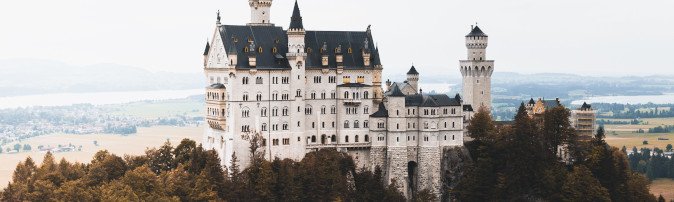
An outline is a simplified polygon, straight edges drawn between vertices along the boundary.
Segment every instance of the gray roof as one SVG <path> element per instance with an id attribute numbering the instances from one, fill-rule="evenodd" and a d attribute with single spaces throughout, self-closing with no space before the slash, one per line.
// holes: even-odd
<path id="1" fill-rule="evenodd" d="M 586 103 L 587 102 L 584 102 L 581 107 L 580 109 L 583 110 L 587 110 L 591 109 L 591 105 Z"/>
<path id="2" fill-rule="evenodd" d="M 477 25 L 473 27 L 471 31 L 468 35 L 465 36 L 468 37 L 487 37 L 487 36 Z"/>
<path id="3" fill-rule="evenodd" d="M 222 84 L 220 83 L 216 83 L 214 84 L 210 84 L 212 85 L 208 86 L 208 88 L 217 89 L 222 89 L 226 87 Z"/>
<path id="4" fill-rule="evenodd" d="M 203 55 L 208 55 L 209 54 L 210 46 L 209 42 L 207 41 L 205 49 Z"/>
<path id="5" fill-rule="evenodd" d="M 388 117 L 388 111 L 383 103 L 380 103 L 378 107 L 378 111 L 369 116 L 371 117 Z"/>
<path id="6" fill-rule="evenodd" d="M 544 104 L 544 106 L 546 109 L 550 109 L 558 106 L 561 106 L 561 103 L 557 100 L 542 100 Z"/>
<path id="7" fill-rule="evenodd" d="M 472 107 L 472 105 L 463 105 L 463 111 L 474 111 Z"/>
<path id="8" fill-rule="evenodd" d="M 411 74 L 415 75 L 419 75 L 419 74 L 413 65 L 407 73 L 408 75 Z"/>
<path id="9" fill-rule="evenodd" d="M 285 55 L 288 51 L 287 34 L 281 27 L 265 26 L 249 26 L 227 25 L 221 25 L 220 28 L 221 34 L 221 38 L 224 43 L 225 49 L 231 54 L 237 54 L 238 63 L 236 64 L 236 68 L 250 68 L 248 61 L 249 54 L 256 56 L 256 68 L 261 69 L 289 69 L 290 66 L 285 57 Z M 262 47 L 263 51 L 259 54 L 257 50 L 249 50 L 249 53 L 245 53 L 243 49 L 248 48 L 250 44 L 249 39 L 254 43 L 256 49 Z M 277 53 L 272 52 L 273 47 L 277 49 Z"/>
<path id="10" fill-rule="evenodd" d="M 288 50 L 287 32 L 280 27 L 268 26 L 260 26 L 220 25 L 221 37 L 225 47 L 229 54 L 236 54 L 238 62 L 235 68 L 251 68 L 247 61 L 250 54 L 256 56 L 256 68 L 261 69 L 288 69 L 290 66 L 285 56 Z M 329 68 L 336 68 L 337 66 L 335 49 L 341 45 L 343 57 L 343 65 L 345 69 L 364 69 L 364 62 L 362 51 L 367 50 L 371 50 L 371 62 L 370 67 L 365 68 L 371 68 L 375 65 L 381 65 L 378 49 L 375 48 L 370 31 L 306 31 L 305 44 L 307 51 L 307 55 L 306 68 L 322 68 L 322 56 L 321 49 L 325 43 L 327 47 L 328 65 Z M 245 54 L 244 49 L 250 46 L 249 40 L 253 42 L 256 48 L 262 47 L 262 53 L 250 50 Z M 273 47 L 277 49 L 277 53 L 272 52 Z M 347 52 L 349 48 L 353 49 L 351 53 Z M 364 46 L 367 40 L 367 47 Z"/>
<path id="11" fill-rule="evenodd" d="M 535 105 L 535 102 L 533 98 L 532 97 L 528 103 L 529 104 L 533 105 L 534 103 Z"/>
<path id="12" fill-rule="evenodd" d="M 405 97 L 405 95 L 400 89 L 397 85 L 395 85 L 392 90 L 388 92 L 387 96 L 396 97 Z"/>
<path id="13" fill-rule="evenodd" d="M 300 12 L 300 11 L 297 0 L 295 3 L 293 13 L 291 18 L 291 22 L 289 28 L 290 29 L 304 29 L 303 24 L 302 18 Z"/>
<path id="14" fill-rule="evenodd" d="M 405 106 L 407 107 L 411 106 L 426 107 L 431 107 L 452 106 L 461 106 L 460 101 L 455 98 L 451 98 L 444 94 L 427 95 L 417 94 L 409 95 L 405 96 Z"/>

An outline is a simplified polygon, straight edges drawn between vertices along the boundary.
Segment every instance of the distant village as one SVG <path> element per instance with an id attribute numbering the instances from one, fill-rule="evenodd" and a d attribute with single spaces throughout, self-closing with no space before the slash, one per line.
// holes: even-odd
<path id="1" fill-rule="evenodd" d="M 2 153 L 18 152 L 23 150 L 24 146 L 8 145 L 14 142 L 24 140 L 33 137 L 51 134 L 63 133 L 70 134 L 114 134 L 127 135 L 136 133 L 138 127 L 165 126 L 182 126 L 199 124 L 202 117 L 177 116 L 158 118 L 143 118 L 131 116 L 119 115 L 113 115 L 109 112 L 99 107 L 88 104 L 82 104 L 78 105 L 53 107 L 37 107 L 10 109 L 6 109 L 0 110 L 0 148 L 3 148 Z M 75 151 L 81 148 L 81 146 L 67 145 L 59 145 L 55 147 L 45 146 L 36 149 L 41 151 L 62 152 Z"/>

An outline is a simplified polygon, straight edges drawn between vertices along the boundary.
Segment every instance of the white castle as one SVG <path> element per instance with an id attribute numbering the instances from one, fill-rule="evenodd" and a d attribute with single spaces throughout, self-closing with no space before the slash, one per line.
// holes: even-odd
<path id="1" fill-rule="evenodd" d="M 204 72 L 209 84 L 206 90 L 207 125 L 204 137 L 204 147 L 217 151 L 223 166 L 229 166 L 232 154 L 236 153 L 241 165 L 245 167 L 249 164 L 249 144 L 246 137 L 254 132 L 262 135 L 265 158 L 271 160 L 275 158 L 301 160 L 306 153 L 325 148 L 329 148 L 348 153 L 360 168 L 373 169 L 379 165 L 389 182 L 395 180 L 407 196 L 417 190 L 428 189 L 437 195 L 441 191 L 441 157 L 444 148 L 463 146 L 464 122 L 471 117 L 473 106 L 491 107 L 490 80 L 494 62 L 486 59 L 487 36 L 476 26 L 466 37 L 468 59 L 460 61 L 465 99 L 455 96 L 423 94 L 418 86 L 419 74 L 414 66 L 407 74 L 407 80 L 399 83 L 386 82 L 386 86 L 382 87 L 382 64 L 369 27 L 364 31 L 311 31 L 304 28 L 299 7 L 296 1 L 290 25 L 286 30 L 271 23 L 269 19 L 272 0 L 249 0 L 251 11 L 251 22 L 246 25 L 222 25 L 218 14 L 215 31 L 204 52 Z"/>

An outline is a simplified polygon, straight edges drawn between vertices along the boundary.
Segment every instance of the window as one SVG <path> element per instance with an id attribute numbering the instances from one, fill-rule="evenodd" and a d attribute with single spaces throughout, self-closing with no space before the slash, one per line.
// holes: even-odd
<path id="1" fill-rule="evenodd" d="M 289 130 L 289 128 L 288 123 L 284 123 L 282 126 L 282 129 L 285 130 Z"/>
<path id="2" fill-rule="evenodd" d="M 365 100 L 366 99 L 369 99 L 369 95 L 368 91 L 365 91 L 363 95 L 365 96 L 363 96 Z"/>
<path id="3" fill-rule="evenodd" d="M 455 122 L 452 122 L 452 128 L 455 128 Z"/>
<path id="4" fill-rule="evenodd" d="M 262 99 L 262 94 L 258 92 L 256 96 L 256 100 L 259 101 L 263 100 Z"/>
<path id="5" fill-rule="evenodd" d="M 336 83 L 336 76 L 329 76 L 329 83 Z"/>
<path id="6" fill-rule="evenodd" d="M 336 94 L 335 91 L 332 91 L 331 94 L 331 99 L 335 99 L 336 98 Z"/>
<path id="7" fill-rule="evenodd" d="M 289 111 L 288 107 L 284 107 L 282 110 L 282 115 L 284 116 L 288 116 L 288 111 Z"/>
<path id="8" fill-rule="evenodd" d="M 349 93 L 350 92 L 346 91 L 344 93 L 344 99 L 348 99 L 349 97 Z"/>
<path id="9" fill-rule="evenodd" d="M 349 141 L 349 136 L 347 136 L 349 135 L 345 136 L 345 142 L 348 143 Z"/>
<path id="10" fill-rule="evenodd" d="M 363 128 L 369 128 L 369 123 L 366 119 L 363 123 Z"/>
<path id="11" fill-rule="evenodd" d="M 242 99 L 244 101 L 248 101 L 248 93 L 244 92 Z"/>
<path id="12" fill-rule="evenodd" d="M 349 121 L 348 120 L 344 122 L 344 128 L 349 128 Z"/>
<path id="13" fill-rule="evenodd" d="M 357 83 L 364 83 L 365 82 L 364 79 L 365 81 L 365 76 L 357 76 Z"/>
<path id="14" fill-rule="evenodd" d="M 326 94 L 327 93 L 323 92 L 321 94 L 321 99 L 326 99 Z"/>
<path id="15" fill-rule="evenodd" d="M 245 132 L 249 132 L 250 130 L 249 125 L 242 125 L 242 130 L 240 131 Z"/>
<path id="16" fill-rule="evenodd" d="M 256 80 L 256 84 L 263 84 L 263 78 L 261 77 L 257 77 Z"/>
<path id="17" fill-rule="evenodd" d="M 360 126 L 359 125 L 359 121 L 357 120 L 355 121 L 354 122 L 354 128 L 359 128 Z"/>
<path id="18" fill-rule="evenodd" d="M 336 108 L 333 104 L 333 106 L 331 106 L 331 114 L 336 114 Z"/>
<path id="19" fill-rule="evenodd" d="M 326 114 L 326 106 L 321 106 L 321 114 Z"/>
<path id="20" fill-rule="evenodd" d="M 359 142 L 359 137 L 360 136 L 356 135 L 355 136 L 354 142 Z"/>
<path id="21" fill-rule="evenodd" d="M 316 99 L 316 94 L 317 93 L 313 92 L 311 94 L 311 99 Z"/>
<path id="22" fill-rule="evenodd" d="M 243 77 L 242 80 L 242 84 L 248 84 L 249 83 L 248 80 L 249 82 L 248 78 L 249 77 Z"/>
<path id="23" fill-rule="evenodd" d="M 263 123 L 261 129 L 263 131 L 267 131 L 267 124 L 265 123 Z"/>
<path id="24" fill-rule="evenodd" d="M 343 76 L 343 83 L 350 83 L 351 81 L 350 76 Z"/>
<path id="25" fill-rule="evenodd" d="M 366 138 L 364 140 L 365 142 L 369 142 L 370 140 L 369 141 L 369 136 L 367 134 L 363 137 Z"/>
<path id="26" fill-rule="evenodd" d="M 312 124 L 312 128 L 315 128 L 315 122 L 312 122 L 311 126 Z"/>
<path id="27" fill-rule="evenodd" d="M 305 115 L 311 115 L 312 113 L 312 107 L 309 105 L 308 104 L 305 108 Z"/>
<path id="28" fill-rule="evenodd" d="M 262 108 L 261 111 L 261 117 L 266 117 L 267 115 L 267 108 Z M 273 116 L 273 112 L 272 110 L 272 114 Z"/>
<path id="29" fill-rule="evenodd" d="M 365 106 L 364 109 L 364 114 L 369 114 L 369 106 Z"/>
<path id="30" fill-rule="evenodd" d="M 290 139 L 288 138 L 284 138 L 283 141 L 283 145 L 289 145 L 290 143 Z"/>
<path id="31" fill-rule="evenodd" d="M 296 91 L 296 97 L 303 97 L 301 95 L 301 91 L 302 90 L 298 89 Z"/>
<path id="32" fill-rule="evenodd" d="M 249 109 L 248 108 L 244 108 L 246 109 L 242 110 L 242 117 L 245 118 L 249 117 Z"/>
<path id="33" fill-rule="evenodd" d="M 278 139 L 273 139 L 273 146 L 278 146 L 279 144 L 279 143 Z"/>
<path id="34" fill-rule="evenodd" d="M 316 142 L 316 136 L 312 136 L 311 138 L 311 142 L 314 143 Z"/>

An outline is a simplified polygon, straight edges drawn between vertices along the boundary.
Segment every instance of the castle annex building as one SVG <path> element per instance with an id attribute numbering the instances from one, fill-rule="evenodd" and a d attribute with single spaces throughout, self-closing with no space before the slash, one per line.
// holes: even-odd
<path id="1" fill-rule="evenodd" d="M 463 145 L 464 124 L 471 114 L 474 107 L 491 107 L 490 84 L 493 62 L 486 59 L 487 35 L 475 26 L 466 37 L 468 56 L 466 60 L 461 60 L 459 69 L 464 78 L 464 99 L 460 95 L 452 96 L 423 94 L 419 86 L 419 73 L 414 66 L 408 71 L 406 81 L 382 83 L 382 62 L 369 26 L 362 31 L 312 31 L 305 28 L 297 1 L 288 28 L 284 29 L 269 22 L 272 0 L 249 0 L 252 21 L 245 25 L 222 25 L 219 13 L 213 37 L 206 45 L 203 62 L 205 75 L 209 84 L 206 88 L 206 128 L 204 136 L 204 147 L 217 151 L 223 166 L 229 166 L 232 154 L 236 153 L 243 167 L 250 162 L 248 137 L 253 134 L 261 134 L 266 159 L 285 158 L 301 160 L 306 153 L 325 148 L 337 149 L 352 156 L 358 167 L 370 169 L 381 167 L 388 182 L 395 180 L 407 196 L 417 190 L 428 189 L 440 195 L 441 181 L 441 158 L 443 149 Z"/>

